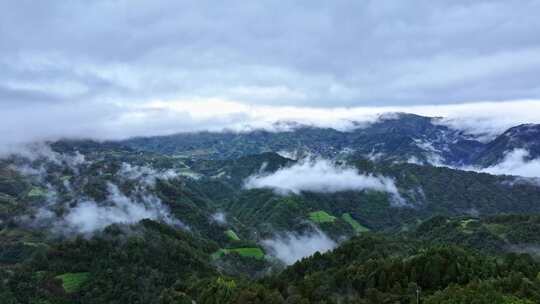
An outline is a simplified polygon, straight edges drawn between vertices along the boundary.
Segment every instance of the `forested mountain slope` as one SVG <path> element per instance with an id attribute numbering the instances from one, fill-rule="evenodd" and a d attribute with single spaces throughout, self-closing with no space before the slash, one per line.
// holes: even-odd
<path id="1" fill-rule="evenodd" d="M 537 157 L 540 141 L 539 126 L 531 124 L 514 127 L 488 142 L 481 138 L 450 127 L 440 118 L 434 118 L 402 113 L 382 116 L 373 122 L 356 123 L 348 130 L 327 129 L 295 124 L 277 125 L 273 131 L 259 130 L 236 132 L 229 131 L 217 132 L 188 133 L 157 137 L 137 138 L 125 141 L 124 144 L 135 149 L 175 155 L 179 157 L 193 157 L 207 159 L 228 159 L 266 152 L 280 152 L 298 157 L 309 153 L 332 158 L 352 153 L 378 160 L 454 165 L 455 166 L 471 165 L 483 167 L 495 164 L 503 158 L 505 154 L 517 149 L 531 150 L 531 158 Z"/>
<path id="2" fill-rule="evenodd" d="M 256 154 L 230 152 L 228 145 L 219 158 L 208 154 L 148 152 L 125 142 L 63 141 L 33 146 L 23 153 L 0 159 L 0 296 L 8 303 L 190 303 L 293 303 L 413 303 L 418 288 L 425 303 L 440 303 L 462 295 L 477 297 L 486 303 L 533 303 L 538 301 L 538 218 L 531 214 L 540 214 L 540 188 L 536 180 L 513 176 L 500 176 L 400 161 L 393 157 L 374 157 L 373 153 L 343 152 L 322 152 L 300 159 L 265 148 L 256 140 L 250 143 Z M 402 116 L 372 125 L 369 136 L 358 131 L 347 134 L 352 142 L 382 138 L 393 138 L 385 148 L 403 150 L 414 136 L 405 134 L 429 134 L 432 139 L 449 130 L 432 123 L 431 119 L 413 116 Z M 291 140 L 300 133 L 321 136 L 321 130 L 306 128 L 289 134 Z M 267 143 L 283 135 L 268 133 Z M 505 144 L 503 149 L 524 148 Z M 339 131 L 327 130 L 338 138 Z"/>

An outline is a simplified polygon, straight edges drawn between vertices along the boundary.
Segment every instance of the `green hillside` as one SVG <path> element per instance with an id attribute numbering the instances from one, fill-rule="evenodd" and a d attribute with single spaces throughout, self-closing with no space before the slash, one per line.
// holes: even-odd
<path id="1" fill-rule="evenodd" d="M 60 279 L 62 282 L 62 286 L 67 293 L 73 293 L 79 291 L 81 287 L 84 283 L 88 281 L 89 277 L 89 273 L 87 272 L 84 272 L 80 273 L 68 273 L 56 276 L 56 278 Z"/>
<path id="2" fill-rule="evenodd" d="M 322 298 L 328 303 L 414 303 L 417 286 L 421 291 L 422 303 L 448 303 L 464 294 L 494 303 L 537 303 L 540 298 L 538 255 L 540 242 L 540 189 L 536 184 L 505 176 L 496 176 L 446 168 L 380 161 L 374 162 L 353 154 L 340 158 L 338 165 L 355 169 L 364 174 L 391 178 L 405 204 L 397 207 L 392 194 L 380 191 L 356 191 L 279 193 L 270 188 L 245 189 L 245 179 L 253 175 L 265 176 L 296 163 L 273 152 L 228 159 L 205 159 L 138 151 L 118 144 L 83 142 L 59 142 L 53 145 L 58 159 L 37 158 L 31 161 L 18 157 L 0 160 L 0 277 L 0 294 L 6 303 L 170 303 L 319 303 Z M 85 161 L 74 165 L 73 151 L 85 152 Z M 334 248 L 323 254 L 307 254 Z M 93 216 L 80 217 L 81 211 Z"/>
<path id="3" fill-rule="evenodd" d="M 309 215 L 310 220 L 316 223 L 331 223 L 335 221 L 336 219 L 337 218 L 331 215 L 330 215 L 324 211 L 317 211 L 313 212 L 310 212 Z"/>
<path id="4" fill-rule="evenodd" d="M 353 219 L 349 213 L 345 213 L 343 214 L 342 215 L 342 219 L 352 226 L 355 232 L 358 233 L 367 232 L 371 230 L 363 226 L 355 220 Z"/>

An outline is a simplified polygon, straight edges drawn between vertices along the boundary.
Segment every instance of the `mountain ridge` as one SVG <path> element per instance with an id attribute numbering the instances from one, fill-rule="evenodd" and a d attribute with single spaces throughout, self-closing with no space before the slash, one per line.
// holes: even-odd
<path id="1" fill-rule="evenodd" d="M 332 158 L 339 157 L 352 153 L 379 160 L 441 164 L 455 166 L 472 166 L 487 167 L 502 159 L 504 155 L 517 148 L 531 148 L 531 159 L 540 155 L 540 125 L 529 124 L 513 127 L 486 143 L 476 139 L 472 135 L 437 122 L 440 118 L 426 117 L 414 114 L 399 113 L 389 116 L 384 116 L 374 122 L 346 131 L 342 131 L 330 128 L 320 128 L 312 126 L 300 126 L 287 131 L 276 131 L 260 130 L 245 132 L 208 132 L 177 134 L 166 136 L 132 138 L 121 143 L 134 149 L 183 156 L 212 159 L 225 159 L 266 152 L 283 152 L 301 155 L 313 154 Z M 525 137 L 521 140 L 510 142 L 503 139 L 508 137 L 510 131 L 514 138 Z M 536 131 L 530 135 L 531 129 Z M 526 130 L 523 126 L 528 126 Z"/>

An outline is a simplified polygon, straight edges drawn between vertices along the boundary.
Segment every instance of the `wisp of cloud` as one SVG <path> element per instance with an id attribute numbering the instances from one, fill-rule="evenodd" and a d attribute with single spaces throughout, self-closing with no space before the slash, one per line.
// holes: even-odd
<path id="1" fill-rule="evenodd" d="M 136 223 L 141 220 L 146 219 L 161 220 L 170 224 L 180 226 L 184 226 L 180 221 L 172 217 L 168 208 L 162 204 L 158 197 L 148 195 L 139 201 L 135 201 L 121 193 L 117 186 L 109 183 L 108 186 L 109 195 L 107 201 L 112 204 L 105 206 L 100 206 L 95 202 L 90 200 L 81 202 L 75 207 L 69 210 L 69 212 L 63 219 L 57 223 L 56 230 L 63 232 L 75 232 L 83 234 L 89 234 L 103 229 L 112 224 L 127 224 Z"/>
<path id="2" fill-rule="evenodd" d="M 497 164 L 480 170 L 482 172 L 499 175 L 515 175 L 525 177 L 540 177 L 540 159 L 526 160 L 530 153 L 524 149 L 516 149 L 504 155 L 506 156 L 501 162 Z"/>
<path id="3" fill-rule="evenodd" d="M 294 233 L 288 233 L 284 235 L 278 236 L 272 239 L 264 240 L 262 243 L 270 252 L 273 255 L 284 263 L 290 265 L 303 258 L 312 255 L 316 252 L 324 253 L 325 252 L 333 249 L 338 245 L 334 241 L 321 231 L 318 229 L 311 233 L 302 235 Z"/>
<path id="4" fill-rule="evenodd" d="M 307 159 L 297 163 L 292 166 L 280 169 L 273 173 L 269 174 L 257 174 L 247 178 L 244 185 L 245 189 L 270 188 L 280 195 L 299 194 L 303 191 L 325 193 L 332 193 L 344 191 L 355 191 L 372 190 L 390 193 L 396 200 L 396 204 L 404 204 L 404 203 L 393 180 L 389 177 L 360 174 L 355 168 L 338 165 L 328 160 L 322 159 L 309 160 Z"/>
<path id="5" fill-rule="evenodd" d="M 217 212 L 213 214 L 212 214 L 210 218 L 211 221 L 216 223 L 220 225 L 226 225 L 227 223 L 227 218 L 225 213 L 223 212 Z"/>

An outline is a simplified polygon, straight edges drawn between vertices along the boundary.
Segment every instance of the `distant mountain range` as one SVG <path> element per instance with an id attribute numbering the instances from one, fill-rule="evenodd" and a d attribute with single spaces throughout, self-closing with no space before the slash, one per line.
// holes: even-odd
<path id="1" fill-rule="evenodd" d="M 472 135 L 443 124 L 440 118 L 425 117 L 412 114 L 397 113 L 399 114 L 383 116 L 375 122 L 367 124 L 358 124 L 357 128 L 347 131 L 298 125 L 292 125 L 288 131 L 269 131 L 261 130 L 246 132 L 215 132 L 185 133 L 167 136 L 136 138 L 122 142 L 133 149 L 186 157 L 213 159 L 228 159 L 267 152 L 278 152 L 291 157 L 311 154 L 333 158 L 354 154 L 376 160 L 406 162 L 425 164 L 442 164 L 456 166 L 477 166 L 486 167 L 500 162 L 506 154 L 516 149 L 527 149 L 530 158 L 540 157 L 540 125 L 526 124 L 513 127 L 489 142 L 484 142 Z"/>

